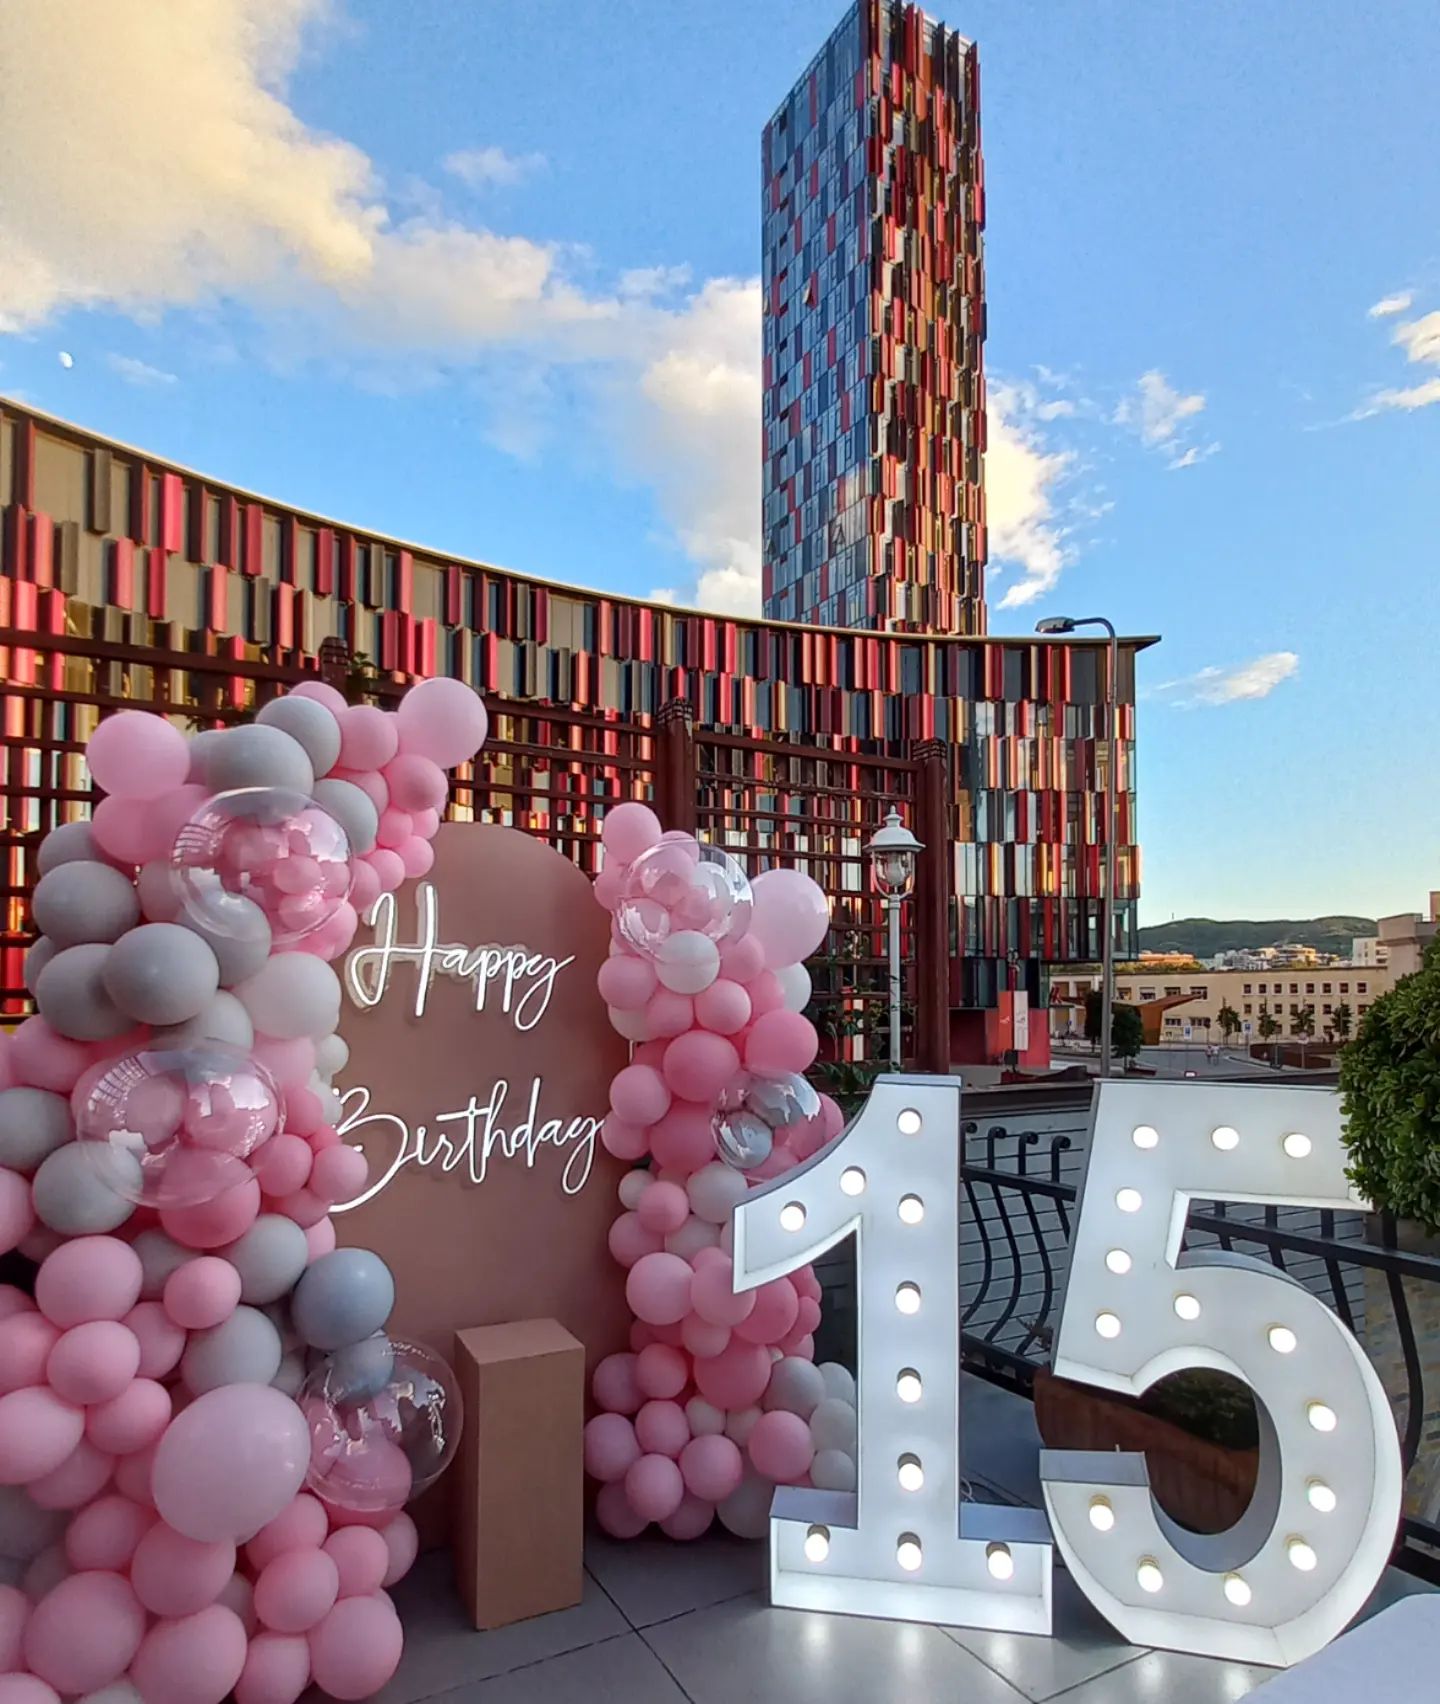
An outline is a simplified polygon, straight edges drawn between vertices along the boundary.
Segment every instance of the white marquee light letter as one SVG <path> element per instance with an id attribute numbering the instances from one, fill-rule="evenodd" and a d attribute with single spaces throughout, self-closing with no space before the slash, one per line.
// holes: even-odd
<path id="1" fill-rule="evenodd" d="M 750 1289 L 804 1266 L 853 1232 L 857 1239 L 859 1446 L 855 1495 L 783 1487 L 775 1495 L 771 1523 L 771 1596 L 776 1605 L 1028 1633 L 1051 1631 L 1051 1544 L 1041 1512 L 960 1502 L 958 1199 L 960 1156 L 960 1082 L 954 1078 L 889 1076 L 878 1080 L 863 1111 L 845 1134 L 804 1164 L 751 1194 L 734 1212 L 735 1289 Z"/>
<path id="2" fill-rule="evenodd" d="M 1230 1373 L 1255 1392 L 1261 1432 L 1259 1476 L 1252 1505 L 1229 1532 L 1201 1536 L 1180 1528 L 1153 1503 L 1143 1455 L 1045 1451 L 1040 1467 L 1053 1531 L 1068 1567 L 1091 1600 L 1130 1642 L 1279 1666 L 1296 1663 L 1337 1636 L 1363 1604 L 1387 1563 L 1400 1513 L 1402 1473 L 1396 1428 L 1384 1390 L 1354 1337 L 1320 1301 L 1268 1263 L 1220 1250 L 1180 1251 L 1191 1198 L 1353 1210 L 1346 1180 L 1338 1098 L 1327 1090 L 1116 1081 L 1100 1085 L 1054 1363 L 1057 1376 L 1135 1395 L 1182 1368 L 1207 1368 Z"/>

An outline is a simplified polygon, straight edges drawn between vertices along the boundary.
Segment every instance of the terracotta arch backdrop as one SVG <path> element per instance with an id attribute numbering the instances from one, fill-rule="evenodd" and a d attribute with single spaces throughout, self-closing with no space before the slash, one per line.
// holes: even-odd
<path id="1" fill-rule="evenodd" d="M 531 1317 L 554 1317 L 585 1344 L 588 1364 L 625 1345 L 629 1321 L 621 1271 L 607 1254 L 622 1169 L 597 1140 L 612 1075 L 626 1063 L 628 1047 L 610 1026 L 595 976 L 608 951 L 608 919 L 592 897 L 590 882 L 570 861 L 536 838 L 498 825 L 446 824 L 438 831 L 432 872 L 377 903 L 340 968 L 344 987 L 341 1027 L 351 1058 L 335 1084 L 344 1096 L 343 1138 L 363 1148 L 371 1164 L 367 1195 L 335 1219 L 341 1243 L 370 1247 L 387 1261 L 397 1281 L 393 1333 L 418 1337 L 450 1356 L 455 1330 Z"/>

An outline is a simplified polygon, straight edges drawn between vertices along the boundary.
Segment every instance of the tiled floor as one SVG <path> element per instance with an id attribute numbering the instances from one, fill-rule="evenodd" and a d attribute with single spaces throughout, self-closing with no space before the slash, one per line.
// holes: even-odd
<path id="1" fill-rule="evenodd" d="M 400 1673 L 379 1697 L 379 1704 L 650 1704 L 940 1704 L 1230 1704 L 1271 1679 L 1272 1671 L 1126 1645 L 1091 1608 L 1063 1571 L 1056 1570 L 1054 1636 L 1025 1637 L 771 1609 L 766 1601 L 766 1546 L 714 1535 L 687 1546 L 654 1537 L 622 1545 L 594 1533 L 587 1542 L 585 1596 L 578 1607 L 491 1633 L 476 1633 L 465 1622 L 443 1554 L 428 1555 L 396 1592 L 407 1635 Z M 967 1471 L 981 1500 L 1032 1502 L 1039 1494 L 1030 1404 L 967 1379 L 964 1416 Z M 1380 1608 L 1415 1587 L 1391 1569 L 1370 1608 Z"/>

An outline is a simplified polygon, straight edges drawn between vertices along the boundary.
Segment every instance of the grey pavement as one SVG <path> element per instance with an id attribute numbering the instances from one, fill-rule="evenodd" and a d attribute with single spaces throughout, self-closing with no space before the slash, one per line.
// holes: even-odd
<path id="1" fill-rule="evenodd" d="M 1062 1569 L 1056 1569 L 1054 1636 L 1043 1638 L 772 1609 L 766 1599 L 767 1546 L 715 1534 L 685 1546 L 654 1536 L 623 1544 L 595 1533 L 587 1538 L 584 1598 L 577 1607 L 486 1634 L 470 1629 L 454 1591 L 447 1555 L 428 1554 L 395 1593 L 406 1629 L 406 1656 L 377 1704 L 470 1704 L 788 1704 L 1050 1704 L 1233 1704 L 1273 1678 L 1272 1670 L 1129 1646 L 1098 1616 Z M 962 1417 L 967 1475 L 978 1500 L 1033 1503 L 1038 1498 L 1038 1446 L 1030 1404 L 1023 1399 L 967 1376 Z M 1423 1587 L 1391 1569 L 1366 1614 Z"/>

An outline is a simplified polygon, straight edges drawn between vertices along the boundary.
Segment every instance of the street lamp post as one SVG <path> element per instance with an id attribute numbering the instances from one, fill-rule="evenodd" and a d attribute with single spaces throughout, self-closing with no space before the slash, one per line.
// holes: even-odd
<path id="1" fill-rule="evenodd" d="M 913 891 L 916 871 L 916 856 L 924 847 L 903 823 L 897 809 L 891 808 L 883 827 L 878 830 L 866 846 L 866 853 L 871 858 L 876 888 L 882 895 L 888 914 L 889 999 L 889 1049 L 891 1068 L 898 1071 L 901 1067 L 901 1014 L 900 907 Z"/>
<path id="2" fill-rule="evenodd" d="M 1106 698 L 1106 733 L 1107 749 L 1103 883 L 1104 934 L 1102 956 L 1101 1077 L 1108 1078 L 1111 1071 L 1112 1049 L 1115 886 L 1115 833 L 1117 776 L 1117 712 L 1118 644 L 1116 630 L 1108 618 L 1097 616 L 1079 618 L 1051 617 L 1037 623 L 1036 632 L 1045 635 L 1070 634 L 1083 627 L 1101 627 L 1108 635 Z"/>

